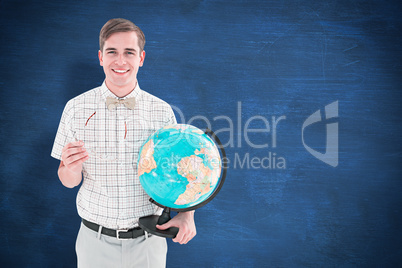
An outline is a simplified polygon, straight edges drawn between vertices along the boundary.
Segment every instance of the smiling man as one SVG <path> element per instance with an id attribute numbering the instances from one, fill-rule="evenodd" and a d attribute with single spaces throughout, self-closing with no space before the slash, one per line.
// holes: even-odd
<path id="1" fill-rule="evenodd" d="M 145 51 L 141 48 L 139 46 L 138 38 L 136 32 L 132 31 L 133 32 L 120 32 L 114 33 L 109 37 L 104 42 L 100 41 L 101 49 L 98 53 L 100 64 L 103 68 L 106 76 L 106 85 L 117 97 L 124 97 L 132 91 L 137 83 L 137 75 L 139 68 L 143 66 L 145 55 Z"/>
<path id="2" fill-rule="evenodd" d="M 112 19 L 102 27 L 99 40 L 100 46 L 98 57 L 105 74 L 105 80 L 103 84 L 72 99 L 66 104 L 56 136 L 51 155 L 60 160 L 58 175 L 61 182 L 67 187 L 72 188 L 81 184 L 77 197 L 77 209 L 82 221 L 76 243 L 76 248 L 78 267 L 165 267 L 166 263 L 167 244 L 165 238 L 148 234 L 138 227 L 138 218 L 160 213 L 160 209 L 149 201 L 147 195 L 140 185 L 137 170 L 137 162 L 140 147 L 150 134 L 167 125 L 176 123 L 176 119 L 170 106 L 160 99 L 140 89 L 137 79 L 138 70 L 144 64 L 145 54 L 144 48 L 145 40 L 143 32 L 133 22 L 123 19 Z M 158 228 L 164 229 L 174 226 L 179 228 L 179 233 L 173 241 L 184 245 L 195 236 L 194 211 L 178 213 L 173 219 Z"/>

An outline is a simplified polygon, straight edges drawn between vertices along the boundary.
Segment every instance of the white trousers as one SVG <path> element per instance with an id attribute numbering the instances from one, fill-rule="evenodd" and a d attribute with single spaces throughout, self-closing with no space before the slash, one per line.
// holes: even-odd
<path id="1" fill-rule="evenodd" d="M 119 240 L 116 238 L 100 234 L 88 228 L 81 223 L 81 226 L 77 237 L 76 248 L 78 268 L 124 268 L 128 267 L 151 268 L 161 268 L 166 266 L 167 243 L 165 238 L 159 237 L 154 235 L 148 234 L 148 237 L 144 236 L 134 239 Z"/>

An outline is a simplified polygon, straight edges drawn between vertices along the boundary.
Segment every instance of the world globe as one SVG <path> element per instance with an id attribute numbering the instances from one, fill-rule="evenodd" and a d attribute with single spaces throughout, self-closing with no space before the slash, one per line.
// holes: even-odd
<path id="1" fill-rule="evenodd" d="M 140 182 L 144 190 L 150 197 L 153 203 L 165 209 L 165 213 L 169 214 L 170 210 L 179 211 L 184 211 L 193 210 L 204 205 L 214 198 L 221 188 L 226 175 L 226 167 L 222 165 L 222 160 L 217 146 L 212 138 L 206 134 L 211 134 L 221 149 L 222 156 L 226 157 L 223 147 L 214 133 L 210 130 L 203 131 L 191 125 L 183 124 L 176 124 L 163 127 L 155 132 L 145 141 L 140 150 L 138 161 L 138 173 Z M 153 225 L 162 224 L 170 219 L 170 215 L 161 215 L 167 219 L 157 219 L 157 216 L 151 216 L 140 219 L 140 226 L 150 232 L 159 235 L 165 236 L 155 229 Z"/>

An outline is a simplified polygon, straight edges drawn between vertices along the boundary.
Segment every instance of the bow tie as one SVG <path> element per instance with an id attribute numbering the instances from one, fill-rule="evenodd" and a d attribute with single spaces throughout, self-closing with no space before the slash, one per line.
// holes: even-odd
<path id="1" fill-rule="evenodd" d="M 123 99 L 118 99 L 111 97 L 107 97 L 106 100 L 106 105 L 109 110 L 110 111 L 114 110 L 116 107 L 122 104 L 129 109 L 134 109 L 135 105 L 135 97 Z"/>

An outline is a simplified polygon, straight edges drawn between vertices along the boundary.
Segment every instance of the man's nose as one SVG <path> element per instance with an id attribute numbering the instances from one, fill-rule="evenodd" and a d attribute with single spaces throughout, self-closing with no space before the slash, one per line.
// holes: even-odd
<path id="1" fill-rule="evenodd" d="M 126 64 L 126 59 L 125 61 L 124 55 L 119 55 L 117 61 L 115 62 L 119 65 L 123 65 Z"/>

